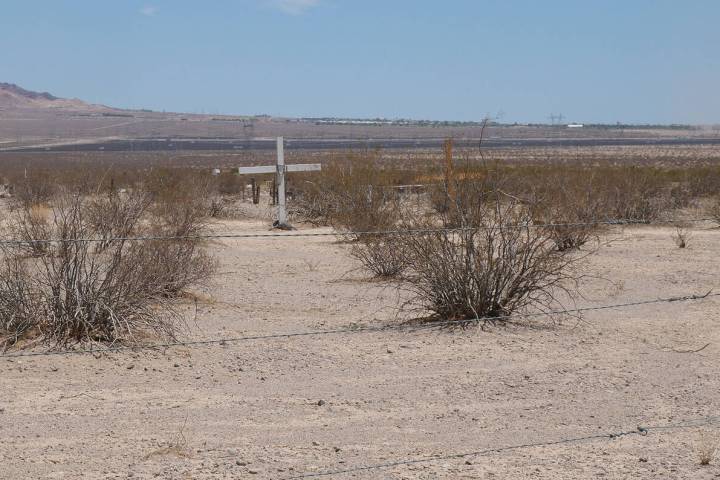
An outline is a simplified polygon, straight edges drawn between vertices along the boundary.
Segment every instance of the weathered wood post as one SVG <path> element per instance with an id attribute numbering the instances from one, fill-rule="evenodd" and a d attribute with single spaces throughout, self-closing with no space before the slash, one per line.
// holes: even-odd
<path id="1" fill-rule="evenodd" d="M 257 184 L 255 177 L 251 178 L 251 188 L 252 198 L 253 204 L 259 204 L 260 188 L 258 182 Z"/>
<path id="2" fill-rule="evenodd" d="M 277 161 L 275 166 L 239 167 L 238 174 L 251 174 L 276 173 L 276 186 L 278 210 L 277 220 L 274 225 L 279 228 L 291 228 L 287 221 L 285 176 L 286 172 L 315 171 L 321 170 L 321 164 L 303 164 L 285 165 L 284 154 L 284 141 L 283 137 L 277 137 Z M 259 194 L 259 185 L 257 185 L 257 190 Z"/>
<path id="3" fill-rule="evenodd" d="M 278 201 L 278 223 L 281 227 L 287 225 L 286 198 L 285 197 L 285 172 L 284 149 L 284 141 L 283 137 L 277 137 L 277 151 L 276 190 Z"/>

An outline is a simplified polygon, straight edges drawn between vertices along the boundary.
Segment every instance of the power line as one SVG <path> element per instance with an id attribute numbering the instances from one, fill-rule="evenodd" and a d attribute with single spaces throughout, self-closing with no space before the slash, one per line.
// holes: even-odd
<path id="1" fill-rule="evenodd" d="M 192 341 L 177 341 L 144 345 L 125 345 L 97 348 L 40 352 L 25 352 L 2 354 L 0 358 L 10 358 L 71 355 L 78 354 L 96 354 L 167 348 L 179 346 L 188 346 L 192 347 L 218 345 L 250 341 L 313 336 L 378 332 L 397 331 L 412 332 L 442 327 L 465 326 L 482 322 L 494 322 L 494 321 L 578 313 L 617 308 L 625 308 L 652 304 L 695 301 L 720 296 L 720 293 L 709 292 L 701 295 L 690 295 L 630 302 L 617 304 L 542 312 L 513 314 L 493 317 L 483 317 L 472 319 L 454 320 L 431 322 L 420 325 L 410 325 L 404 324 L 373 327 L 350 327 L 334 329 L 248 336 Z"/>
<path id="2" fill-rule="evenodd" d="M 613 226 L 640 225 L 667 225 L 676 223 L 676 221 L 655 221 L 640 219 L 618 219 L 587 222 L 563 223 L 537 223 L 448 228 L 410 229 L 351 231 L 315 232 L 280 234 L 276 233 L 222 234 L 187 235 L 173 236 L 139 236 L 96 238 L 82 238 L 26 239 L 8 239 L 0 240 L 0 245 L 21 245 L 41 243 L 105 243 L 127 241 L 167 241 L 217 239 L 270 238 L 277 238 L 332 237 L 374 235 L 398 236 L 409 235 L 424 235 L 438 233 L 446 233 L 500 229 L 549 228 L 564 228 L 598 226 L 602 225 Z M 714 221 L 715 219 L 710 217 L 685 219 L 684 222 L 691 222 Z"/>
<path id="3" fill-rule="evenodd" d="M 646 436 L 650 432 L 656 430 L 675 430 L 712 425 L 720 423 L 720 416 L 710 416 L 685 421 L 677 424 L 650 426 L 638 426 L 636 429 L 583 436 L 551 441 L 520 444 L 502 447 L 490 448 L 469 452 L 441 455 L 415 459 L 406 459 L 383 463 L 312 473 L 308 473 L 284 478 L 283 480 L 294 480 L 308 478 L 324 477 L 357 472 L 391 468 L 393 467 L 435 462 L 438 461 L 480 456 L 489 454 L 537 447 L 576 443 L 597 440 L 610 440 L 632 435 Z"/>

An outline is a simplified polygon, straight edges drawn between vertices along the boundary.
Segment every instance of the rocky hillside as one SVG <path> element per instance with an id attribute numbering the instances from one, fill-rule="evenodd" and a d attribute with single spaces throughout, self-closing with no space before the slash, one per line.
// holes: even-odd
<path id="1" fill-rule="evenodd" d="M 0 108 L 5 110 L 31 108 L 36 109 L 59 109 L 92 111 L 109 110 L 107 107 L 87 103 L 78 99 L 68 99 L 60 98 L 46 92 L 37 92 L 25 89 L 17 85 L 10 83 L 0 83 Z"/>

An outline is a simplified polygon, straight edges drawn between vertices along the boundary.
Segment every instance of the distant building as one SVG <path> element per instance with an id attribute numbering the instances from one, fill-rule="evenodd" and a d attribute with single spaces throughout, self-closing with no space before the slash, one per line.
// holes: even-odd
<path id="1" fill-rule="evenodd" d="M 583 128 L 584 126 L 584 124 L 569 124 L 568 123 L 567 128 Z"/>

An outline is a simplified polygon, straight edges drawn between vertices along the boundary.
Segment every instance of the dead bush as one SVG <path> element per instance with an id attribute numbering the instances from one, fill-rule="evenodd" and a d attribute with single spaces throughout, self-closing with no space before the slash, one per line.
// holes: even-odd
<path id="1" fill-rule="evenodd" d="M 243 177 L 235 172 L 223 172 L 217 177 L 215 182 L 217 186 L 216 189 L 220 195 L 238 195 L 243 193 L 245 189 L 246 181 Z"/>
<path id="2" fill-rule="evenodd" d="M 143 202 L 136 200 L 124 206 L 132 205 L 129 225 L 113 218 L 98 226 L 96 215 L 99 204 L 76 194 L 65 194 L 54 199 L 49 221 L 49 234 L 55 241 L 49 243 L 45 255 L 28 259 L 22 250 L 11 244 L 4 244 L 2 256 L 6 263 L 0 281 L 3 298 L 8 299 L 2 308 L 3 336 L 18 339 L 25 331 L 37 331 L 45 340 L 61 344 L 88 340 L 112 342 L 131 339 L 140 333 L 150 332 L 165 337 L 172 337 L 180 324 L 181 317 L 170 299 L 183 289 L 207 280 L 214 271 L 215 262 L 203 251 L 199 240 L 152 241 L 132 240 L 125 238 L 107 239 L 107 226 L 127 228 L 140 235 L 151 233 L 139 224 Z M 121 203 L 103 203 L 101 210 L 128 213 L 124 208 L 116 209 Z M 102 239 L 105 248 L 98 250 L 87 239 Z M 157 226 L 152 232 L 167 233 Z"/>
<path id="3" fill-rule="evenodd" d="M 151 194 L 140 187 L 129 192 L 111 191 L 101 197 L 90 200 L 87 205 L 88 219 L 94 233 L 100 237 L 100 241 L 96 243 L 98 250 L 103 250 L 109 246 L 112 238 L 125 238 L 135 235 L 141 227 L 140 223 L 152 202 Z"/>
<path id="4" fill-rule="evenodd" d="M 366 232 L 394 230 L 400 217 L 400 205 L 393 192 L 389 192 L 384 188 L 370 185 L 363 188 L 355 189 L 338 198 L 338 204 L 331 223 L 337 230 L 348 232 Z M 356 240 L 361 237 L 356 234 L 349 234 L 348 239 Z"/>
<path id="5" fill-rule="evenodd" d="M 574 295 L 578 280 L 572 268 L 579 258 L 557 250 L 555 243 L 547 230 L 532 227 L 532 217 L 527 208 L 512 200 L 501 201 L 499 196 L 494 202 L 477 201 L 471 205 L 458 204 L 459 216 L 463 222 L 463 230 L 404 236 L 395 246 L 404 257 L 407 269 L 404 286 L 412 295 L 411 303 L 430 313 L 430 320 L 467 320 L 499 318 L 527 307 L 546 309 L 558 304 L 558 293 Z M 433 224 L 415 223 L 411 228 L 433 228 Z"/>
<path id="6" fill-rule="evenodd" d="M 34 297 L 26 269 L 22 260 L 15 258 L 2 258 L 0 265 L 0 349 L 4 349 L 13 344 L 26 335 L 35 327 L 37 319 L 40 313 L 38 303 Z"/>
<path id="7" fill-rule="evenodd" d="M 305 180 L 298 184 L 296 199 L 292 212 L 315 224 L 328 224 L 340 230 L 353 232 L 391 229 L 398 219 L 398 205 L 396 191 L 389 186 L 393 176 L 384 171 L 372 157 L 359 157 L 350 162 L 328 164 L 320 175 L 313 176 L 313 181 Z"/>
<path id="8" fill-rule="evenodd" d="M 716 223 L 720 224 L 720 198 L 718 198 L 714 200 L 709 209 L 709 213 L 712 218 L 714 219 Z"/>
<path id="9" fill-rule="evenodd" d="M 44 205 L 36 204 L 25 204 L 11 214 L 9 229 L 12 238 L 22 242 L 15 245 L 17 251 L 22 251 L 24 255 L 34 257 L 41 256 L 47 254 L 49 246 L 47 242 L 41 241 L 50 237 L 51 233 L 48 217 L 50 213 L 50 209 Z"/>
<path id="10" fill-rule="evenodd" d="M 156 205 L 153 209 L 154 220 L 157 224 L 151 230 L 152 234 L 156 236 L 179 237 L 196 237 L 203 234 L 209 226 L 206 207 L 202 202 L 191 201 L 185 202 L 179 201 L 171 203 L 163 203 Z"/>
<path id="11" fill-rule="evenodd" d="M 214 196 L 209 199 L 208 204 L 208 216 L 212 218 L 219 218 L 223 217 L 226 213 L 226 206 L 224 202 L 222 197 L 218 196 Z"/>
<path id="12" fill-rule="evenodd" d="M 56 185 L 52 178 L 50 172 L 41 170 L 31 170 L 25 169 L 24 176 L 17 178 L 13 187 L 14 196 L 19 204 L 26 207 L 36 205 L 47 203 L 56 192 Z"/>
<path id="13" fill-rule="evenodd" d="M 406 266 L 405 262 L 406 260 L 402 252 L 398 251 L 397 244 L 391 237 L 374 235 L 361 235 L 357 243 L 353 245 L 350 251 L 352 256 L 359 260 L 365 269 L 372 273 L 377 278 L 389 278 L 396 277 L 402 273 Z"/>
<path id="14" fill-rule="evenodd" d="M 689 229 L 688 225 L 683 223 L 675 223 L 675 230 L 673 235 L 673 239 L 678 248 L 683 249 L 687 247 L 687 244 L 692 235 L 692 233 Z"/>
<path id="15" fill-rule="evenodd" d="M 332 193 L 327 191 L 323 191 L 322 181 L 303 180 L 301 184 L 301 188 L 297 188 L 294 200 L 290 205 L 289 210 L 291 215 L 314 225 L 329 225 L 331 218 L 336 207 L 332 199 L 336 196 Z"/>
<path id="16" fill-rule="evenodd" d="M 193 230 L 193 226 L 201 229 L 208 225 L 206 219 L 215 215 L 219 215 L 218 206 L 218 186 L 215 178 L 207 174 L 200 174 L 196 171 L 188 169 L 158 169 L 150 173 L 142 186 L 151 194 L 153 202 L 152 212 L 164 222 L 166 226 L 176 226 L 177 235 L 196 235 L 198 231 Z"/>
<path id="17" fill-rule="evenodd" d="M 153 240 L 134 244 L 130 249 L 130 256 L 142 265 L 139 268 L 141 276 L 154 280 L 153 294 L 168 298 L 176 297 L 187 289 L 192 286 L 204 285 L 217 269 L 217 261 L 203 249 L 201 242 L 191 239 L 179 239 L 177 240 Z"/>
<path id="18" fill-rule="evenodd" d="M 710 465 L 718 451 L 718 446 L 720 443 L 716 435 L 713 435 L 708 432 L 701 432 L 696 447 L 699 459 L 699 464 L 703 466 Z"/>
<path id="19" fill-rule="evenodd" d="M 598 222 L 603 221 L 602 203 L 592 188 L 592 176 L 569 178 L 565 175 L 552 175 L 547 181 L 531 186 L 531 198 L 529 202 L 534 223 L 548 225 L 546 231 L 560 252 L 580 248 L 591 240 L 597 237 L 602 228 Z"/>
<path id="20" fill-rule="evenodd" d="M 600 227 L 595 220 L 587 219 L 583 220 L 584 217 L 577 217 L 571 211 L 569 215 L 564 215 L 558 212 L 552 216 L 553 220 L 543 220 L 540 222 L 548 222 L 550 225 L 546 230 L 553 241 L 557 250 L 561 252 L 579 248 L 583 246 L 593 239 L 598 239 L 597 235 Z"/>
<path id="21" fill-rule="evenodd" d="M 673 201 L 669 191 L 669 182 L 663 178 L 662 172 L 655 169 L 647 169 L 632 167 L 627 167 L 620 169 L 605 169 L 594 173 L 592 186 L 601 197 L 602 202 L 600 207 L 607 218 L 642 221 L 651 221 L 656 219 L 663 213 L 672 208 Z"/>

